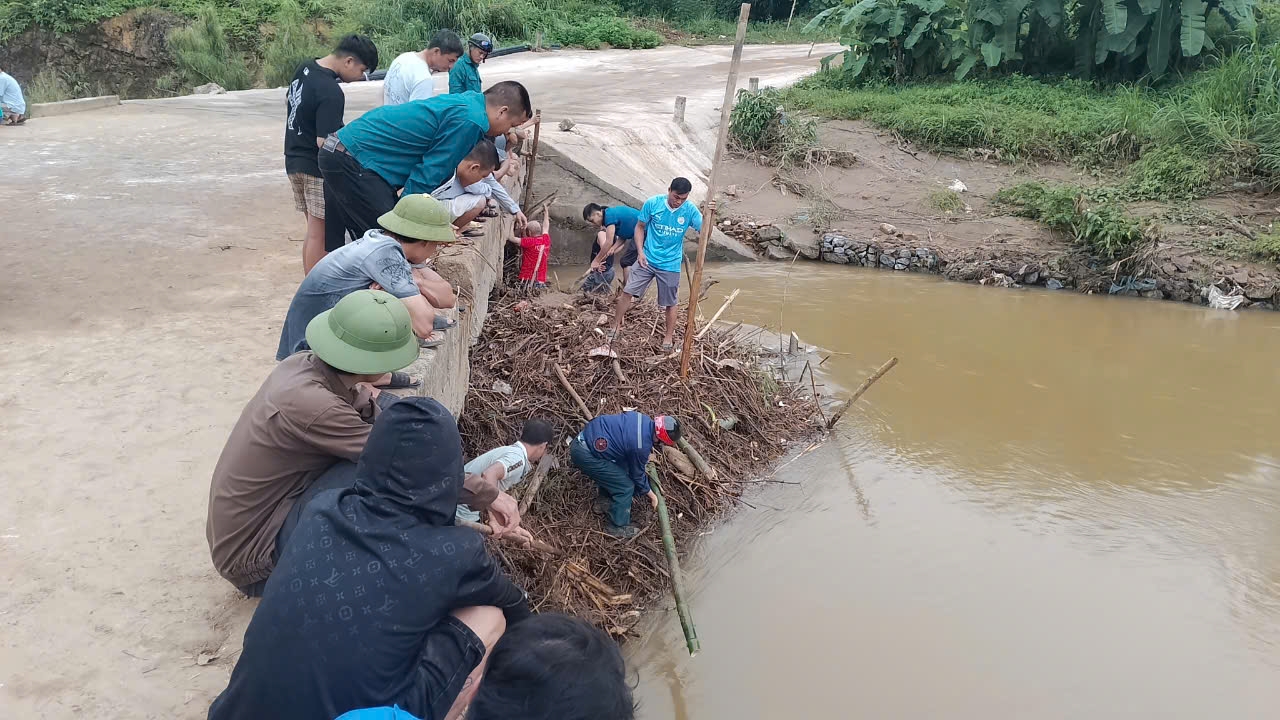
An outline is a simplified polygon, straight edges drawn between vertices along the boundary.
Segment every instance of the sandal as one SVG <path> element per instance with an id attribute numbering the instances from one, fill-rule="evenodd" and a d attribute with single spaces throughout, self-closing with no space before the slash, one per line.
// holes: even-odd
<path id="1" fill-rule="evenodd" d="M 433 348 L 439 346 L 444 342 L 445 338 L 443 334 L 439 332 L 433 332 L 429 338 L 424 339 L 420 339 L 420 348 Z"/>
<path id="2" fill-rule="evenodd" d="M 420 382 L 407 373 L 401 372 L 392 372 L 390 381 L 387 384 L 376 386 L 381 390 L 407 389 L 419 387 Z"/>
<path id="3" fill-rule="evenodd" d="M 436 315 L 433 321 L 433 330 L 441 331 L 445 331 L 453 329 L 457 327 L 458 321 L 455 319 L 451 319 L 440 315 Z"/>

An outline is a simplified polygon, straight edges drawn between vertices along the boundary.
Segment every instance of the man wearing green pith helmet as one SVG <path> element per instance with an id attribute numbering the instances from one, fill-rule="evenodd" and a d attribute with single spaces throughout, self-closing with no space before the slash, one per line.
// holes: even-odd
<path id="1" fill-rule="evenodd" d="M 419 344 L 404 302 L 381 290 L 360 290 L 344 296 L 336 305 L 310 319 L 305 331 L 308 350 L 295 353 L 278 364 L 242 412 L 215 467 L 211 483 L 206 532 L 213 563 L 220 574 L 248 596 L 259 596 L 284 544 L 284 531 L 301 508 L 300 497 L 315 485 L 326 484 L 325 473 L 341 459 L 354 462 L 363 452 L 373 422 L 382 408 L 397 398 L 370 385 L 374 379 L 410 365 L 419 355 Z M 491 525 L 499 535 L 510 532 L 520 525 L 515 501 L 479 475 L 467 477 L 460 500 L 473 507 L 488 508 Z"/>

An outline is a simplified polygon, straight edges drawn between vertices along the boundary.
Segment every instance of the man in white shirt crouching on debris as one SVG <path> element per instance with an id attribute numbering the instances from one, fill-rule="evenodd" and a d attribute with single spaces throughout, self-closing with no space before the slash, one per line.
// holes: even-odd
<path id="1" fill-rule="evenodd" d="M 488 451 L 465 464 L 464 471 L 466 476 L 481 475 L 485 481 L 496 483 L 503 493 L 522 481 L 533 465 L 537 464 L 546 453 L 554 435 L 554 429 L 549 421 L 539 418 L 531 418 L 524 423 L 520 439 L 515 443 Z M 458 505 L 456 515 L 459 520 L 479 521 L 479 513 L 466 505 Z"/>

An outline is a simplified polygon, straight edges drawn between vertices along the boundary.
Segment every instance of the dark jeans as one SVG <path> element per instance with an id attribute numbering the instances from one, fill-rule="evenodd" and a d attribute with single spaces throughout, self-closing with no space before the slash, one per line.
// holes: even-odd
<path id="1" fill-rule="evenodd" d="M 330 253 L 346 244 L 347 232 L 355 239 L 362 237 L 367 231 L 378 227 L 378 218 L 393 209 L 398 200 L 395 189 L 375 172 L 366 169 L 353 157 L 345 152 L 321 148 L 318 157 L 320 169 L 323 176 L 326 213 L 325 224 L 325 250 Z"/>
<path id="2" fill-rule="evenodd" d="M 318 477 L 295 501 L 277 535 L 275 546 L 272 553 L 273 566 L 277 563 L 287 545 L 288 540 L 296 528 L 305 506 L 319 494 L 327 490 L 353 488 L 357 464 L 343 460 L 336 463 Z M 269 577 L 254 584 L 237 588 L 248 597 L 261 597 Z"/>
<path id="3" fill-rule="evenodd" d="M 599 456 L 582 441 L 575 439 L 570 445 L 570 455 L 574 465 L 595 482 L 601 497 L 610 500 L 609 520 L 613 525 L 622 527 L 630 524 L 631 506 L 635 491 L 635 484 L 624 469 L 613 462 Z"/>

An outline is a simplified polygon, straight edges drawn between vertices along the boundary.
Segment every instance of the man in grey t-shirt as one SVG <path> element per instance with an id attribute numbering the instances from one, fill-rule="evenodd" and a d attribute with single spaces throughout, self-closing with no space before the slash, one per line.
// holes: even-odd
<path id="1" fill-rule="evenodd" d="M 401 300 L 409 311 L 414 333 L 420 338 L 431 340 L 423 346 L 439 343 L 438 335 L 434 338 L 435 310 L 423 295 L 415 279 L 413 266 L 425 263 L 436 255 L 441 245 L 457 241 L 447 209 L 437 200 L 426 195 L 417 194 L 403 196 L 392 211 L 378 218 L 382 229 L 371 230 L 358 240 L 330 253 L 317 263 L 298 288 L 288 310 L 282 330 L 276 358 L 282 360 L 297 352 L 308 349 L 305 336 L 308 323 L 321 313 L 332 308 L 344 297 L 354 292 L 376 286 Z"/>

